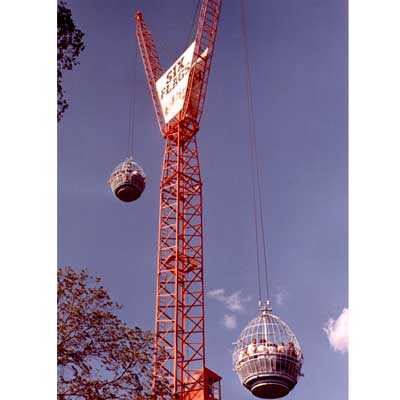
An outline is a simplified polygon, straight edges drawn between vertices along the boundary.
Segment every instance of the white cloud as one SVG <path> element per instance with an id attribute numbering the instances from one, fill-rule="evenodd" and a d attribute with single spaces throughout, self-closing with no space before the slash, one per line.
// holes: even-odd
<path id="1" fill-rule="evenodd" d="M 278 290 L 276 294 L 275 295 L 275 301 L 278 306 L 282 307 L 286 307 L 289 301 L 290 296 L 289 292 L 285 289 L 281 287 L 278 287 Z"/>
<path id="2" fill-rule="evenodd" d="M 228 329 L 235 329 L 237 326 L 237 322 L 236 317 L 235 315 L 225 314 L 223 318 L 223 325 Z"/>
<path id="3" fill-rule="evenodd" d="M 224 304 L 227 309 L 233 312 L 240 311 L 244 310 L 244 303 L 245 303 L 251 300 L 251 297 L 243 297 L 240 290 L 230 295 L 225 294 L 225 289 L 219 288 L 220 289 L 215 289 L 208 292 L 207 295 L 212 298 Z"/>
<path id="4" fill-rule="evenodd" d="M 217 299 L 219 299 L 224 296 L 225 292 L 225 290 L 221 288 L 219 289 L 210 290 L 207 294 L 211 297 Z"/>
<path id="5" fill-rule="evenodd" d="M 332 347 L 335 351 L 339 351 L 343 353 L 348 352 L 348 328 L 349 310 L 346 308 L 344 308 L 340 316 L 335 320 L 331 318 L 328 320 L 323 328 L 327 336 Z"/>
<path id="6" fill-rule="evenodd" d="M 276 294 L 276 301 L 277 305 L 282 306 L 284 303 L 285 305 L 285 298 L 283 293 L 281 292 L 280 292 Z"/>

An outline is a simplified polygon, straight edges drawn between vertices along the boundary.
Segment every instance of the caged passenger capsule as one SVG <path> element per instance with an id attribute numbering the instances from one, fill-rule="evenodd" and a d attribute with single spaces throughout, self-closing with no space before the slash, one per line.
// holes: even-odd
<path id="1" fill-rule="evenodd" d="M 235 344 L 233 355 L 233 366 L 243 386 L 251 392 L 256 397 L 267 399 L 274 399 L 286 396 L 294 387 L 297 383 L 298 377 L 302 375 L 301 371 L 303 360 L 302 350 L 297 339 L 287 324 L 274 315 L 268 306 L 261 306 L 259 315 L 248 324 Z"/>
<path id="2" fill-rule="evenodd" d="M 131 202 L 137 200 L 141 195 L 145 187 L 145 183 L 146 177 L 143 170 L 138 164 L 134 162 L 132 157 L 129 157 L 118 165 L 114 170 L 111 175 L 108 182 L 113 192 L 118 199 L 124 202 Z"/>

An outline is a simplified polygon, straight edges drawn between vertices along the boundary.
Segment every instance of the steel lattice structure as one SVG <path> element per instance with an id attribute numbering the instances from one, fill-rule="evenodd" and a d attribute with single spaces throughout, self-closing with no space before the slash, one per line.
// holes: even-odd
<path id="1" fill-rule="evenodd" d="M 183 108 L 171 121 L 165 122 L 155 84 L 163 72 L 153 38 L 140 12 L 136 12 L 136 33 L 152 99 L 161 133 L 166 140 L 160 190 L 160 205 L 158 251 L 156 307 L 155 326 L 155 364 L 154 377 L 163 372 L 168 376 L 174 397 L 178 399 L 210 398 L 210 388 L 213 383 L 219 383 L 220 377 L 209 370 L 205 366 L 204 299 L 202 192 L 202 184 L 196 135 L 203 110 L 222 0 L 203 0 L 199 11 L 193 60 L 197 60 L 191 69 Z"/>

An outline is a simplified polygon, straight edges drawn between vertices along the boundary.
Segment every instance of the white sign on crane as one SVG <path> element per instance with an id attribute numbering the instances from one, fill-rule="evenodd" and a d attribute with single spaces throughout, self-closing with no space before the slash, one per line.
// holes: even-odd
<path id="1" fill-rule="evenodd" d="M 165 122 L 166 124 L 180 112 L 184 104 L 189 77 L 192 64 L 195 46 L 195 40 L 175 62 L 160 78 L 156 83 L 156 87 Z"/>

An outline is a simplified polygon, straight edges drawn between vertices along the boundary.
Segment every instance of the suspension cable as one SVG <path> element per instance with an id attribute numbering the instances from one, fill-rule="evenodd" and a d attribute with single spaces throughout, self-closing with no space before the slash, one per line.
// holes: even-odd
<path id="1" fill-rule="evenodd" d="M 129 114 L 129 128 L 128 151 L 128 157 L 131 156 L 133 157 L 134 133 L 135 127 L 135 121 L 136 99 L 136 89 L 137 85 L 136 84 L 137 66 L 138 50 L 136 45 L 135 50 L 134 69 L 133 73 L 130 99 Z"/>
<path id="2" fill-rule="evenodd" d="M 253 200 L 253 205 L 255 217 L 256 240 L 257 254 L 259 289 L 259 297 L 261 297 L 260 292 L 261 292 L 259 259 L 260 247 L 258 233 L 257 213 L 259 208 L 260 217 L 259 226 L 260 224 L 263 259 L 264 265 L 265 281 L 267 300 L 270 301 L 270 280 L 267 261 L 263 209 L 261 185 L 261 177 L 257 149 L 257 144 L 255 128 L 255 117 L 253 101 L 252 86 L 251 73 L 247 40 L 247 36 L 245 16 L 245 11 L 244 0 L 241 0 L 241 17 L 242 39 L 245 54 L 246 88 L 248 112 L 249 126 L 249 137 L 251 153 Z M 254 182 L 255 180 L 257 184 L 257 187 Z"/>
<path id="3" fill-rule="evenodd" d="M 253 215 L 255 228 L 256 244 L 256 254 L 257 270 L 258 292 L 258 299 L 259 305 L 262 300 L 261 283 L 260 259 L 259 255 L 260 251 L 259 246 L 259 234 L 257 212 L 256 191 L 255 176 L 254 165 L 251 161 L 251 177 L 252 188 L 253 210 Z M 253 147 L 254 146 L 250 145 L 250 157 L 252 161 L 253 158 Z M 249 125 L 252 123 L 249 117 Z"/>

